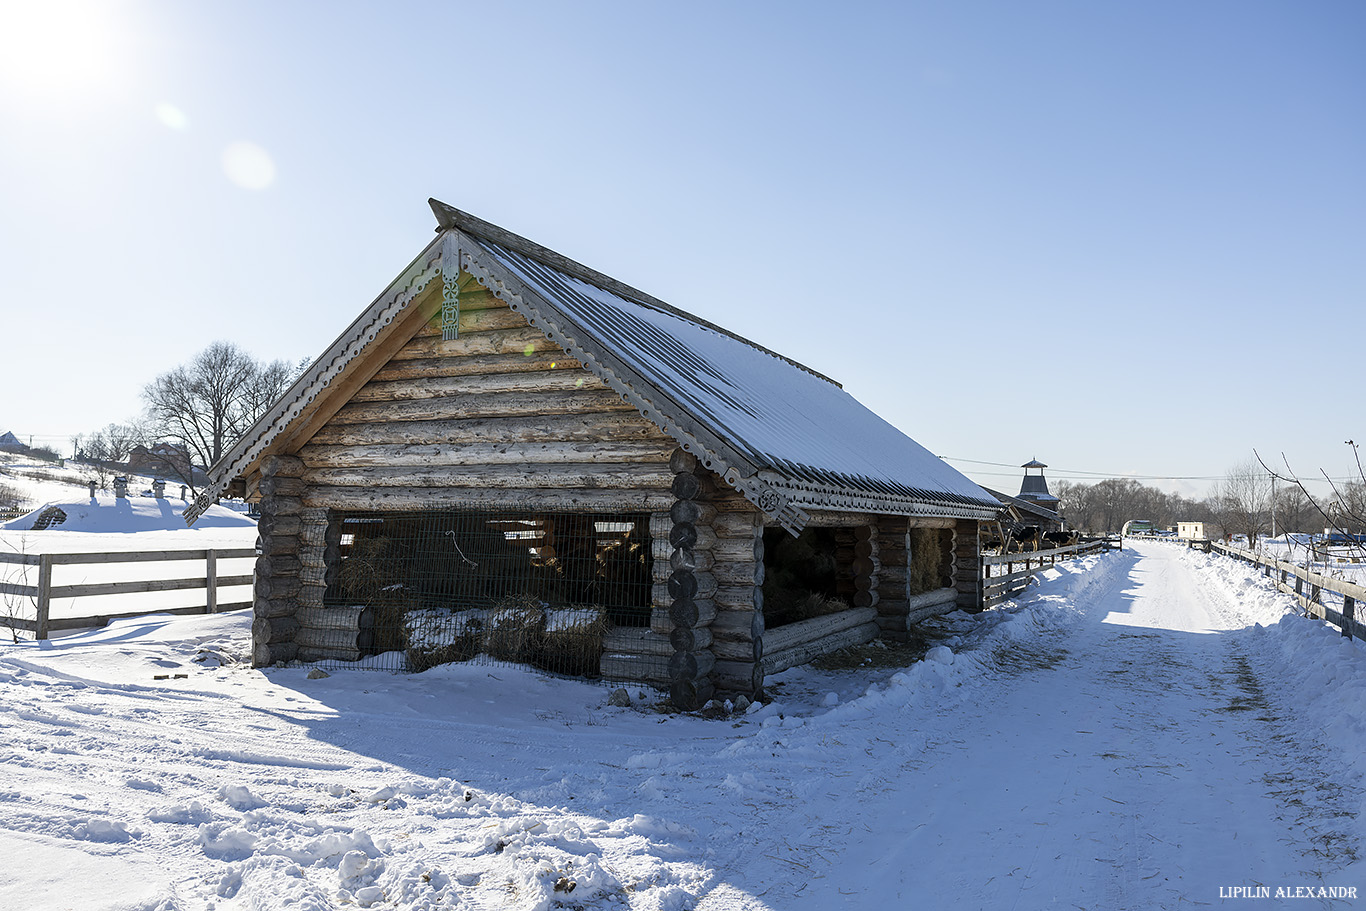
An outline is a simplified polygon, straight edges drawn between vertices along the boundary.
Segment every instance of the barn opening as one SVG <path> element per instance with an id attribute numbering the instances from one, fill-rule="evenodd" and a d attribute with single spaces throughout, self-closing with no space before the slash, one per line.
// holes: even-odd
<path id="1" fill-rule="evenodd" d="M 851 606 L 840 591 L 849 586 L 841 584 L 837 532 L 834 528 L 807 527 L 795 538 L 784 529 L 765 529 L 764 534 L 764 581 L 762 586 L 764 623 L 769 629 L 846 610 Z"/>
<path id="2" fill-rule="evenodd" d="M 359 608 L 357 645 L 362 656 L 399 653 L 407 669 L 420 671 L 439 664 L 477 659 L 530 664 L 559 674 L 598 677 L 604 635 L 614 627 L 648 627 L 651 613 L 652 557 L 648 515 L 496 510 L 452 510 L 408 513 L 334 512 L 328 526 L 336 544 L 324 600 L 327 606 Z"/>
<path id="3" fill-rule="evenodd" d="M 913 596 L 953 585 L 953 533 L 952 529 L 912 527 L 909 532 L 910 556 L 908 568 L 908 595 Z"/>

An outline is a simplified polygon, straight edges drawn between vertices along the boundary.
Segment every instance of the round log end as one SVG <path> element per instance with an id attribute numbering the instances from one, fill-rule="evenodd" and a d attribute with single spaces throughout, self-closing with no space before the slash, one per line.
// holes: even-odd
<path id="1" fill-rule="evenodd" d="M 693 548 L 699 539 L 696 525 L 690 522 L 674 524 L 669 533 L 669 544 L 675 548 Z"/>
<path id="2" fill-rule="evenodd" d="M 674 599 L 690 599 L 696 595 L 698 590 L 698 583 L 695 574 L 688 570 L 677 570 L 670 575 L 668 582 L 668 593 Z"/>

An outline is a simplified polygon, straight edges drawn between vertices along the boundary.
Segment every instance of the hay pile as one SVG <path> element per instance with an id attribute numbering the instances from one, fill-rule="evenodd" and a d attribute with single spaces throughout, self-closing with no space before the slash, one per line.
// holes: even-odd
<path id="1" fill-rule="evenodd" d="M 951 572 L 950 561 L 953 531 L 946 529 L 922 528 L 911 528 L 910 533 L 911 559 L 908 569 L 909 594 L 914 595 L 939 589 L 951 584 Z"/>
<path id="2" fill-rule="evenodd" d="M 441 664 L 468 661 L 482 654 L 499 661 L 530 664 L 553 672 L 578 676 L 597 676 L 606 632 L 610 627 L 605 608 L 596 605 L 554 609 L 526 596 L 505 599 L 492 609 L 474 609 L 453 612 L 439 609 L 408 610 L 401 621 L 404 646 L 410 670 L 422 671 Z"/>
<path id="3" fill-rule="evenodd" d="M 544 635 L 546 615 L 544 603 L 528 596 L 514 596 L 503 599 L 489 613 L 488 622 L 483 641 L 483 651 L 493 658 L 513 663 L 524 663 L 530 661 Z"/>
<path id="4" fill-rule="evenodd" d="M 604 637 L 611 626 L 606 609 L 593 605 L 545 611 L 545 625 L 539 648 L 539 653 L 533 661 L 536 665 L 552 672 L 576 676 L 596 677 L 599 673 Z"/>
<path id="5" fill-rule="evenodd" d="M 411 610 L 403 616 L 403 637 L 406 643 L 406 655 L 410 669 L 419 672 L 441 664 L 467 661 L 479 654 L 487 622 L 487 612 L 482 610 L 451 612 L 436 609 Z"/>

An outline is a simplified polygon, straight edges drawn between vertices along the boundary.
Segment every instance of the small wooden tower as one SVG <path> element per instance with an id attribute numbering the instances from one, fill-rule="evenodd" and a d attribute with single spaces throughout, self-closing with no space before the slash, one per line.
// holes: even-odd
<path id="1" fill-rule="evenodd" d="M 1057 512 L 1059 500 L 1049 492 L 1046 480 L 1042 472 L 1047 466 L 1035 458 L 1023 465 L 1025 473 L 1018 497 L 1036 504 L 1052 511 Z M 1031 470 L 1037 470 L 1037 474 L 1030 474 Z"/>

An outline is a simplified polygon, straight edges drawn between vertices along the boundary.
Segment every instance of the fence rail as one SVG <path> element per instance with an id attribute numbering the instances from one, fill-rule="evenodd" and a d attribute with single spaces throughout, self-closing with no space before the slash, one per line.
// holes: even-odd
<path id="1" fill-rule="evenodd" d="M 1053 565 L 1059 560 L 1073 559 L 1092 553 L 1109 550 L 1113 546 L 1108 539 L 1091 541 L 1047 550 L 983 556 L 980 562 L 982 601 L 983 608 L 991 608 L 1013 597 L 1025 589 L 1036 572 L 1046 565 Z M 1007 569 L 1003 575 L 992 575 L 992 568 L 1003 566 Z M 1025 567 L 1021 571 L 1014 568 L 1021 564 Z"/>
<path id="2" fill-rule="evenodd" d="M 1215 552 L 1250 563 L 1262 569 L 1264 575 L 1274 578 L 1277 590 L 1293 595 L 1298 603 L 1310 615 L 1326 621 L 1340 628 L 1344 637 L 1366 639 L 1366 625 L 1356 619 L 1356 605 L 1366 599 L 1366 586 L 1335 579 L 1289 562 L 1269 557 L 1221 543 L 1213 543 L 1210 548 Z M 1323 601 L 1323 592 L 1330 592 L 1343 598 L 1341 611 Z M 1306 595 L 1305 586 L 1310 589 Z"/>
<path id="3" fill-rule="evenodd" d="M 158 613 L 181 614 L 213 613 L 249 607 L 251 602 L 219 603 L 218 587 L 253 585 L 254 575 L 219 576 L 217 564 L 219 560 L 251 558 L 256 555 L 254 548 L 109 553 L 0 554 L 0 564 L 37 568 L 35 584 L 28 584 L 26 568 L 20 582 L 0 581 L 0 596 L 34 599 L 34 619 L 12 616 L 0 617 L 0 624 L 34 633 L 35 639 L 46 639 L 51 631 L 103 626 L 112 620 Z M 186 607 L 160 608 L 56 618 L 51 618 L 51 604 L 55 600 L 126 594 L 198 590 L 205 590 L 205 604 Z M 53 569 L 59 566 L 177 562 L 203 561 L 204 572 L 191 577 L 64 585 L 53 585 Z"/>

